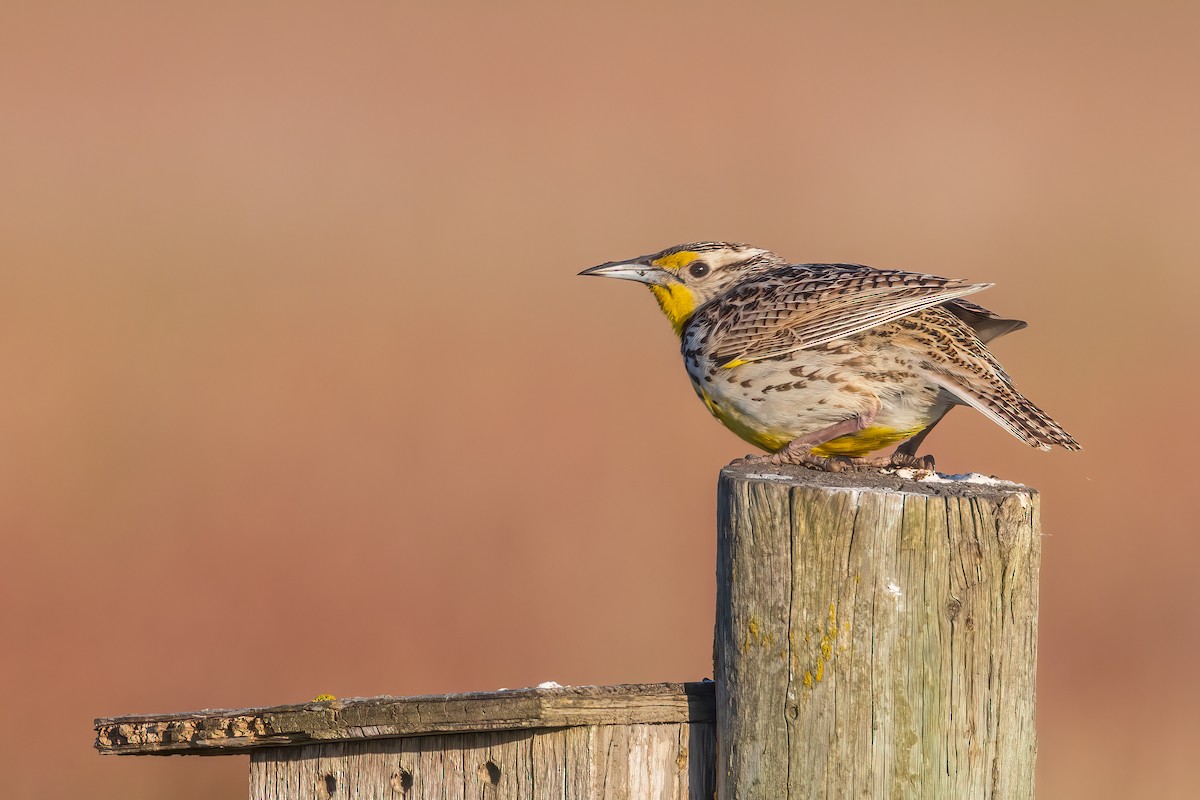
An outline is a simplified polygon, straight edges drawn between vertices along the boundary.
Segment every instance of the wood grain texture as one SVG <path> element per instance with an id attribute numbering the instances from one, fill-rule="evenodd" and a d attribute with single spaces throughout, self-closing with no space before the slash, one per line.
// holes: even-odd
<path id="1" fill-rule="evenodd" d="M 249 797 L 254 800 L 333 800 L 341 796 L 364 800 L 524 800 L 549 797 L 558 800 L 711 800 L 714 790 L 715 733 L 712 721 L 697 723 L 596 725 L 526 731 L 502 731 L 326 743 L 295 747 L 262 748 L 251 752 Z"/>
<path id="2" fill-rule="evenodd" d="M 736 465 L 723 471 L 719 487 L 718 606 L 715 646 L 719 751 L 717 765 L 719 798 L 922 798 L 1032 798 L 1036 741 L 1034 717 L 1040 531 L 1038 494 L 1027 487 L 915 482 L 868 474 L 829 474 L 808 470 L 773 469 L 767 474 Z"/>
<path id="3" fill-rule="evenodd" d="M 581 726 L 702 722 L 714 720 L 712 683 L 661 684 L 593 687 L 569 687 L 413 697 L 346 698 L 337 701 L 256 709 L 212 710 L 177 714 L 127 716 L 95 720 L 96 748 L 103 754 L 148 755 L 189 754 L 218 754 L 260 747 L 460 732 L 477 732 Z"/>

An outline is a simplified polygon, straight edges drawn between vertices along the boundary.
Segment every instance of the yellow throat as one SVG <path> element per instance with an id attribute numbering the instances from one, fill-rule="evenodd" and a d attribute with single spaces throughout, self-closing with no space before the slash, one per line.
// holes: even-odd
<path id="1" fill-rule="evenodd" d="M 673 283 L 668 286 L 654 285 L 649 286 L 664 313 L 671 323 L 676 334 L 681 336 L 683 328 L 694 313 L 696 306 L 695 295 L 683 284 Z"/>
<path id="2" fill-rule="evenodd" d="M 654 284 L 648 285 L 671 324 L 676 334 L 681 336 L 683 328 L 694 312 L 697 305 L 694 293 L 681 283 L 672 283 L 666 286 Z M 694 261 L 700 254 L 690 251 L 681 251 L 653 260 L 651 265 L 670 270 L 679 270 Z"/>

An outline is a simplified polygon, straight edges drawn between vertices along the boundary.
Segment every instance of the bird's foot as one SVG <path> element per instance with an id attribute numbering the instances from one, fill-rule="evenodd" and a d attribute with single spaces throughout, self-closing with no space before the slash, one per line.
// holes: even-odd
<path id="1" fill-rule="evenodd" d="M 920 457 L 905 453 L 895 453 L 888 455 L 854 457 L 836 456 L 829 460 L 839 460 L 840 468 L 834 471 L 852 470 L 871 471 L 902 468 L 932 472 L 934 468 L 934 458 L 928 455 Z"/>
<path id="2" fill-rule="evenodd" d="M 872 470 L 886 468 L 892 466 L 889 456 L 865 456 L 861 457 L 847 457 L 848 467 L 864 470 Z"/>
<path id="3" fill-rule="evenodd" d="M 907 468 L 932 472 L 935 470 L 935 461 L 934 456 L 930 455 L 918 456 L 910 453 L 897 451 L 890 456 L 889 462 L 889 466 L 896 468 Z"/>
<path id="4" fill-rule="evenodd" d="M 814 455 L 811 451 L 811 446 L 794 447 L 790 445 L 774 453 L 763 455 L 755 455 L 751 454 L 732 462 L 733 465 L 745 465 L 770 467 L 784 465 L 804 466 L 810 468 L 830 472 L 842 472 L 850 466 L 850 460 L 842 456 L 826 457 Z"/>

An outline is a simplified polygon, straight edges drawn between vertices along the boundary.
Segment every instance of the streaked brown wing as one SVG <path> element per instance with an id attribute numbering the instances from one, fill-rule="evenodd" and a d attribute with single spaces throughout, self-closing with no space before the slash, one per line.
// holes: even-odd
<path id="1" fill-rule="evenodd" d="M 720 343 L 713 349 L 716 362 L 724 364 L 761 360 L 846 337 L 939 304 L 989 288 L 993 284 L 975 284 L 930 275 L 868 268 L 855 265 L 801 265 L 776 270 L 760 279 L 738 287 L 725 298 L 726 311 L 718 325 Z"/>

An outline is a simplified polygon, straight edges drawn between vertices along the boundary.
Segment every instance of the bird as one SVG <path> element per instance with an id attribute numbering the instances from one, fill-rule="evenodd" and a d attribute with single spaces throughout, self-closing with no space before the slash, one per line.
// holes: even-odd
<path id="1" fill-rule="evenodd" d="M 579 274 L 646 283 L 678 337 L 685 368 L 694 390 L 713 416 L 741 438 L 767 452 L 745 460 L 839 471 L 850 468 L 909 467 L 933 470 L 934 457 L 916 455 L 926 436 L 954 406 L 970 406 L 1017 438 L 1038 449 L 1080 450 L 1080 444 L 1047 414 L 1023 395 L 986 345 L 997 338 L 1027 326 L 1024 321 L 1004 318 L 964 298 L 994 286 L 920 273 L 841 263 L 792 263 L 768 250 L 746 244 L 713 241 L 681 244 L 653 254 L 601 264 Z M 891 455 L 876 454 L 891 445 L 899 445 Z"/>

